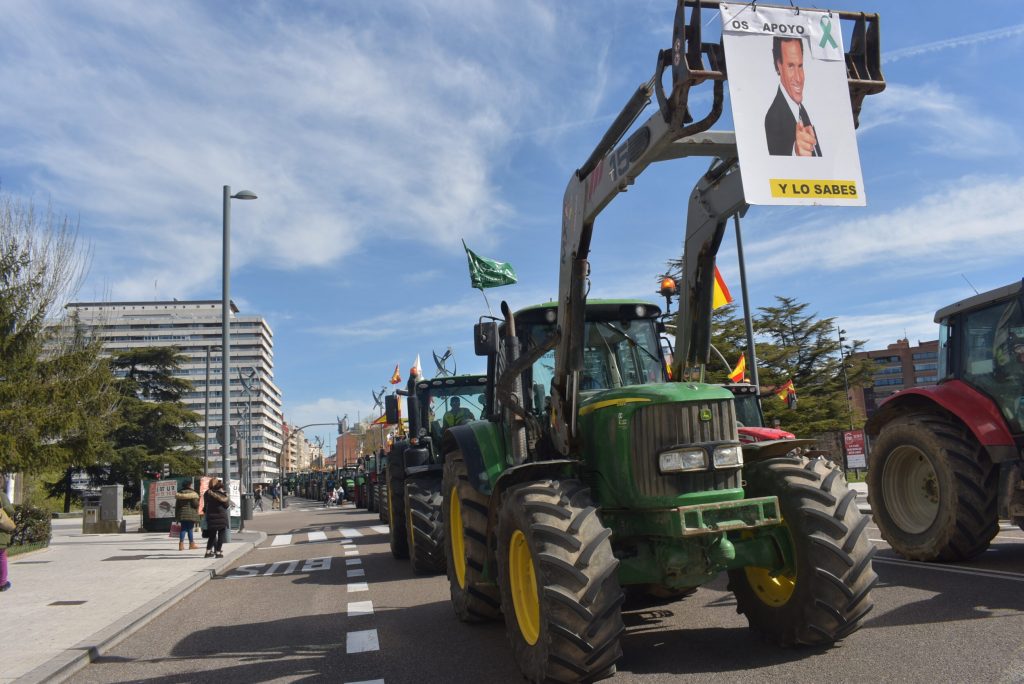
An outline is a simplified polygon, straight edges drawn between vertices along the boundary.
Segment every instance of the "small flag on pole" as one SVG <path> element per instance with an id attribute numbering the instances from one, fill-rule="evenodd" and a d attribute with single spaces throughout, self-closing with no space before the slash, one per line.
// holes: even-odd
<path id="1" fill-rule="evenodd" d="M 781 386 L 775 390 L 775 393 L 778 398 L 786 403 L 788 408 L 795 409 L 797 402 L 797 396 L 792 379 L 789 379 Z"/>
<path id="2" fill-rule="evenodd" d="M 377 419 L 372 422 L 373 425 L 387 425 L 388 423 L 387 424 L 386 414 L 381 416 Z"/>
<path id="3" fill-rule="evenodd" d="M 483 290 L 489 288 L 517 283 L 517 276 L 511 264 L 482 257 L 470 250 L 463 239 L 462 243 L 467 255 L 472 288 Z"/>
<path id="4" fill-rule="evenodd" d="M 733 298 L 716 264 L 714 268 L 714 280 L 712 308 L 716 309 L 733 302 Z"/>
<path id="5" fill-rule="evenodd" d="M 746 365 L 745 360 L 745 355 L 741 354 L 739 360 L 733 370 L 728 374 L 729 380 L 735 383 L 743 382 L 745 378 Z"/>
<path id="6" fill-rule="evenodd" d="M 390 381 L 391 384 L 397 384 L 401 382 L 401 380 L 399 364 L 396 364 L 394 371 Z"/>

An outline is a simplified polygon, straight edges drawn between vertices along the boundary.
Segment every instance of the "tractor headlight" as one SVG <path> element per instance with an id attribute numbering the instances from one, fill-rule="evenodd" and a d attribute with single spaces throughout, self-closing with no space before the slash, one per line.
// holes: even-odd
<path id="1" fill-rule="evenodd" d="M 680 472 L 706 469 L 708 465 L 707 453 L 703 449 L 697 448 L 695 449 L 678 449 L 662 452 L 659 456 L 659 468 L 662 473 Z"/>
<path id="2" fill-rule="evenodd" d="M 713 461 L 716 468 L 738 467 L 743 465 L 743 457 L 741 445 L 730 445 L 716 447 L 713 454 Z"/>

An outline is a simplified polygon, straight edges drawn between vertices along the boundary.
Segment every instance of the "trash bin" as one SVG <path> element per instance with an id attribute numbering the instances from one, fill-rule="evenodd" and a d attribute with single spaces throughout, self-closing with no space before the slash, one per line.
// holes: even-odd
<path id="1" fill-rule="evenodd" d="M 241 495 L 241 514 L 242 520 L 252 520 L 253 516 L 254 502 L 254 494 L 250 493 L 246 493 Z"/>
<path id="2" fill-rule="evenodd" d="M 83 533 L 94 533 L 96 526 L 100 523 L 101 509 L 101 497 L 99 493 L 85 493 L 82 495 L 83 507 L 83 525 L 82 529 Z"/>

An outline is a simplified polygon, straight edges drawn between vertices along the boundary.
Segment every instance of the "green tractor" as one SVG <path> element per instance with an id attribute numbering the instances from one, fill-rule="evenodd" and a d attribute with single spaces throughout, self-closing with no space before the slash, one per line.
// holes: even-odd
<path id="1" fill-rule="evenodd" d="M 439 447 L 445 429 L 478 420 L 485 414 L 483 402 L 487 377 L 482 375 L 439 376 L 430 380 L 417 379 L 411 380 L 408 394 L 409 438 L 396 442 L 390 453 L 387 476 L 391 552 L 395 558 L 408 558 L 415 574 L 443 574 L 447 568 L 444 546 L 444 527 L 441 516 L 442 490 L 442 462 Z M 389 397 L 385 409 L 389 422 L 398 418 L 397 397 Z"/>
<path id="2" fill-rule="evenodd" d="M 728 220 L 746 211 L 733 132 L 707 132 L 721 112 L 725 75 L 720 45 L 701 43 L 700 2 L 680 1 L 672 49 L 661 52 L 655 77 L 641 86 L 586 162 L 571 178 L 565 194 L 558 299 L 513 313 L 503 301 L 500 320 L 483 319 L 473 328 L 476 354 L 487 357 L 486 414 L 481 420 L 448 428 L 442 436 L 444 514 L 451 600 L 457 617 L 466 623 L 503 617 L 518 667 L 528 681 L 590 681 L 611 675 L 621 654 L 622 606 L 628 594 L 647 601 L 678 599 L 726 572 L 739 611 L 764 639 L 782 646 L 829 645 L 855 632 L 873 606 L 870 593 L 877 580 L 864 518 L 842 472 L 825 459 L 799 453 L 810 440 L 769 440 L 741 443 L 733 394 L 726 388 L 687 379 L 688 372 L 709 362 L 713 265 Z M 668 380 L 659 338 L 658 306 L 635 300 L 588 301 L 591 238 L 597 214 L 654 162 L 708 154 L 717 158 L 691 193 L 684 250 L 684 275 L 672 383 Z M 848 64 L 877 63 L 877 16 L 836 12 L 838 18 L 856 22 Z M 715 82 L 714 100 L 707 118 L 692 124 L 686 104 L 687 89 L 707 79 Z M 877 71 L 849 79 L 856 112 L 864 96 L 885 87 Z M 656 90 L 659 110 L 622 141 Z M 663 93 L 662 72 L 672 70 L 672 93 Z M 703 69 L 702 55 L 715 67 Z"/>

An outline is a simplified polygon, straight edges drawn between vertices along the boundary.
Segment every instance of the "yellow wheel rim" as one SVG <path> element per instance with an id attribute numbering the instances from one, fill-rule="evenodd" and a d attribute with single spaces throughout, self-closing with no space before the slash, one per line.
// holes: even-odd
<path id="1" fill-rule="evenodd" d="M 745 570 L 748 582 L 760 600 L 765 604 L 772 607 L 779 607 L 787 603 L 792 596 L 796 585 L 796 574 L 782 574 L 773 576 L 768 569 L 753 567 L 746 567 Z"/>
<path id="2" fill-rule="evenodd" d="M 450 493 L 449 524 L 449 535 L 452 551 L 452 560 L 456 577 L 460 588 L 465 589 L 466 585 L 466 569 L 465 550 L 460 502 L 457 492 L 457 486 L 453 486 Z"/>
<path id="3" fill-rule="evenodd" d="M 511 590 L 516 618 L 522 636 L 527 643 L 532 646 L 538 641 L 540 633 L 540 610 L 538 590 L 532 557 L 525 535 L 519 529 L 512 534 L 509 544 L 508 565 Z"/>

